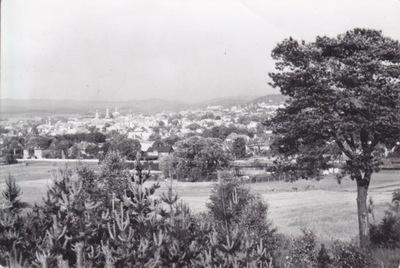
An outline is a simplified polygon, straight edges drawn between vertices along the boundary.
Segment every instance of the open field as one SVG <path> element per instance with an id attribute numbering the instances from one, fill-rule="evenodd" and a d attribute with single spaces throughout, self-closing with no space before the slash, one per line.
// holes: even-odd
<path id="1" fill-rule="evenodd" d="M 18 184 L 22 189 L 23 193 L 22 200 L 32 204 L 36 202 L 41 202 L 42 198 L 46 195 L 47 189 L 47 185 L 51 183 L 51 182 L 54 177 L 54 173 L 60 168 L 65 168 L 67 164 L 61 163 L 52 163 L 39 162 L 35 163 L 29 163 L 28 165 L 20 164 L 13 165 L 9 166 L 0 166 L 0 189 L 2 188 L 1 183 L 3 183 L 5 178 L 10 174 L 15 178 Z M 72 163 L 67 165 L 69 167 L 74 167 L 82 164 L 76 163 Z M 89 166 L 96 166 L 93 164 L 89 164 Z"/>
<path id="2" fill-rule="evenodd" d="M 312 228 L 322 241 L 328 242 L 332 239 L 350 240 L 357 237 L 358 229 L 356 198 L 356 183 L 348 179 L 344 179 L 339 185 L 334 178 L 329 176 L 320 181 L 308 180 L 302 180 L 291 183 L 279 181 L 248 184 L 252 191 L 260 194 L 269 205 L 269 217 L 280 232 L 290 235 L 296 235 L 300 233 L 302 227 Z M 0 182 L 3 182 L 9 173 L 15 177 L 23 192 L 22 200 L 30 203 L 39 202 L 46 193 L 47 185 L 51 183 L 53 172 L 64 165 L 56 163 L 52 164 L 44 163 L 36 163 L 26 166 L 20 165 L 0 168 Z M 394 189 L 400 188 L 400 171 L 383 171 L 374 175 L 370 188 L 369 195 L 374 202 L 374 216 L 371 220 L 379 221 L 382 217 L 387 206 L 391 200 L 391 195 Z M 207 182 L 190 183 L 186 182 L 174 182 L 173 187 L 184 202 L 188 203 L 194 212 L 205 211 L 213 183 Z M 159 183 L 161 187 L 159 194 L 166 190 L 169 184 L 163 181 Z M 71 168 L 77 164 L 71 164 Z"/>

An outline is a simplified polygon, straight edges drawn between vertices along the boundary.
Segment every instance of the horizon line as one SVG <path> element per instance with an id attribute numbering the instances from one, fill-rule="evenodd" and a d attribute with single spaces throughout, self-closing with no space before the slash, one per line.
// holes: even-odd
<path id="1" fill-rule="evenodd" d="M 185 100 L 175 100 L 164 98 L 159 98 L 155 97 L 142 99 L 138 99 L 118 100 L 98 100 L 82 99 L 60 98 L 34 98 L 36 97 L 28 98 L 4 98 L 0 97 L 0 101 L 3 100 L 15 100 L 19 101 L 40 100 L 61 101 L 69 101 L 86 102 L 84 101 L 93 102 L 119 102 L 140 101 L 157 100 L 172 101 L 176 102 L 185 103 L 205 102 L 219 99 L 240 98 L 247 97 L 256 98 L 266 96 L 275 95 L 273 96 L 279 95 L 283 95 L 279 92 L 277 93 L 271 93 L 259 95 L 249 96 L 251 95 L 239 95 L 222 97 L 218 97 L 202 100 L 195 101 Z"/>

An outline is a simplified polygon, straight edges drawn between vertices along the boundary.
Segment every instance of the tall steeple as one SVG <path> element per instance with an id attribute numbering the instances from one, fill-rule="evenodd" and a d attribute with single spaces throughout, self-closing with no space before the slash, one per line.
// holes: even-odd
<path id="1" fill-rule="evenodd" d="M 108 119 L 110 118 L 109 109 L 107 105 L 105 118 Z"/>

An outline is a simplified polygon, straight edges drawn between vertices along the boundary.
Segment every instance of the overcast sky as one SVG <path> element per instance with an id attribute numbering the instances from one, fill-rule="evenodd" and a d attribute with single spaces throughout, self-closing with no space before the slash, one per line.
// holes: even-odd
<path id="1" fill-rule="evenodd" d="M 277 43 L 290 36 L 311 41 L 318 35 L 334 36 L 356 27 L 374 28 L 383 31 L 384 35 L 400 40 L 400 0 L 394 0 L 302 0 L 107 0 L 2 0 L 1 13 L 1 98 L 15 98 L 22 99 L 33 98 L 107 100 L 120 100 L 153 98 L 174 99 L 182 101 L 194 101 L 233 96 L 258 96 L 279 92 L 268 86 L 268 72 L 273 71 L 274 64 L 270 56 L 271 50 Z"/>

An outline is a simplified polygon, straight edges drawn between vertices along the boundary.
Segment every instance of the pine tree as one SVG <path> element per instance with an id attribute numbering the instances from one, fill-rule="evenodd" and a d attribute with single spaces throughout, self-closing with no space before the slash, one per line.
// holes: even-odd
<path id="1" fill-rule="evenodd" d="M 16 184 L 15 178 L 9 173 L 8 176 L 5 181 L 5 188 L 2 192 L 2 195 L 5 201 L 8 205 L 10 210 L 14 213 L 15 213 L 19 212 L 22 208 L 27 206 L 27 204 L 23 202 L 20 201 L 20 197 L 22 193 L 20 186 Z"/>

